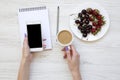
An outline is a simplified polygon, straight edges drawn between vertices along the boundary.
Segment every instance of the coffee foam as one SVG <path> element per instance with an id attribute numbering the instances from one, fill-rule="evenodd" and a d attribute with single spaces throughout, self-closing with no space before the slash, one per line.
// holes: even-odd
<path id="1" fill-rule="evenodd" d="M 72 40 L 72 35 L 69 31 L 65 30 L 61 31 L 58 35 L 58 39 L 61 44 L 69 44 Z"/>

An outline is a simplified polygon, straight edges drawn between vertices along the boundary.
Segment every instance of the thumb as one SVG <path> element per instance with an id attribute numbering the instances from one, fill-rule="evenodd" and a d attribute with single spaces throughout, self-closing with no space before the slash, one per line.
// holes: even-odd
<path id="1" fill-rule="evenodd" d="M 23 51 L 26 50 L 28 50 L 29 49 L 28 40 L 27 36 L 25 36 L 23 44 Z"/>
<path id="2" fill-rule="evenodd" d="M 26 34 L 25 33 L 24 44 L 23 42 L 24 46 L 28 46 L 28 39 Z"/>
<path id="3" fill-rule="evenodd" d="M 71 60 L 70 49 L 69 51 L 68 46 L 66 46 L 65 49 L 65 51 L 67 55 L 67 59 L 70 60 Z"/>

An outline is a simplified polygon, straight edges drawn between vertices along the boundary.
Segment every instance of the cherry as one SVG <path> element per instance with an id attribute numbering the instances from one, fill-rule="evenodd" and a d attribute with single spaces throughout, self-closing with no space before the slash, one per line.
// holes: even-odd
<path id="1" fill-rule="evenodd" d="M 80 19 L 82 17 L 82 13 L 79 13 L 78 16 Z"/>
<path id="2" fill-rule="evenodd" d="M 75 23 L 78 24 L 81 22 L 79 20 L 75 20 Z"/>
<path id="3" fill-rule="evenodd" d="M 86 30 L 87 33 L 90 33 L 90 30 Z"/>
<path id="4" fill-rule="evenodd" d="M 101 15 L 98 9 L 86 8 L 88 9 L 84 9 L 79 13 L 78 14 L 78 18 L 80 19 L 76 20 L 75 21 L 76 25 L 77 24 L 79 32 L 80 30 L 81 32 L 83 37 L 87 37 L 88 34 L 91 33 L 94 35 L 96 35 L 101 29 L 101 28 L 105 23 L 104 17 Z"/>
<path id="5" fill-rule="evenodd" d="M 84 8 L 82 11 L 83 14 L 86 14 L 87 12 Z"/>
<path id="6" fill-rule="evenodd" d="M 85 33 L 85 30 L 83 29 L 81 29 L 81 33 Z"/>
<path id="7" fill-rule="evenodd" d="M 88 29 L 92 29 L 92 25 L 88 25 L 87 27 Z"/>
<path id="8" fill-rule="evenodd" d="M 81 19 L 81 23 L 82 21 L 83 23 L 84 17 L 79 18 Z"/>
<path id="9" fill-rule="evenodd" d="M 78 28 L 80 31 L 82 27 L 79 25 Z"/>
<path id="10" fill-rule="evenodd" d="M 85 20 L 85 24 L 89 24 L 89 20 Z"/>
<path id="11" fill-rule="evenodd" d="M 87 33 L 83 33 L 83 37 L 87 37 Z"/>
<path id="12" fill-rule="evenodd" d="M 89 15 L 87 13 L 85 16 L 86 19 L 89 19 Z"/>
<path id="13" fill-rule="evenodd" d="M 82 20 L 81 22 L 80 20 L 80 26 L 84 25 L 83 24 Z"/>

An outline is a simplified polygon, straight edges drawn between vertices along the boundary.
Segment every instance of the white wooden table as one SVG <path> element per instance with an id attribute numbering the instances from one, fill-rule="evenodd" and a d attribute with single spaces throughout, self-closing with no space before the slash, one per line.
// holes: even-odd
<path id="1" fill-rule="evenodd" d="M 46 5 L 49 10 L 50 22 L 51 31 L 52 35 L 52 39 L 53 49 L 51 50 L 40 53 L 36 53 L 34 56 L 33 63 L 32 61 L 30 72 L 30 80 L 72 80 L 72 79 L 71 75 L 67 66 L 67 62 L 63 59 L 63 54 L 61 50 L 62 46 L 61 48 L 56 42 L 56 38 L 55 40 L 56 34 L 56 27 L 57 9 L 58 3 L 60 6 L 60 10 L 61 8 L 60 15 L 60 26 L 63 27 L 68 27 L 69 25 L 69 16 L 67 12 L 71 9 L 71 8 L 88 1 L 88 0 L 37 0 L 1 0 L 0 3 L 0 80 L 17 80 L 17 75 L 20 63 L 21 57 L 20 39 L 19 32 L 19 27 L 18 23 L 17 10 L 22 7 L 26 7 L 39 6 Z M 74 45 L 81 56 L 80 63 L 82 78 L 84 80 L 120 80 L 120 36 L 119 38 L 120 30 L 120 0 L 89 0 L 90 1 L 94 1 L 98 3 L 104 7 L 107 11 L 109 14 L 111 23 L 110 24 L 110 28 L 106 35 L 101 39 L 95 42 L 90 43 L 86 42 L 84 42 L 75 37 L 73 44 Z"/>

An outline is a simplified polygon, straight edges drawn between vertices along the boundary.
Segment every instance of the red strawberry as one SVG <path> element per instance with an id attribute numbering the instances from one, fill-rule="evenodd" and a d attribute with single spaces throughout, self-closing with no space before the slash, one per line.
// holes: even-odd
<path id="1" fill-rule="evenodd" d="M 98 26 L 102 26 L 103 25 L 103 21 L 101 20 L 98 21 Z"/>
<path id="2" fill-rule="evenodd" d="M 97 18 L 98 20 L 102 20 L 102 15 L 98 15 Z"/>
<path id="3" fill-rule="evenodd" d="M 94 17 L 92 16 L 90 16 L 89 19 L 90 21 L 94 21 Z"/>
<path id="4" fill-rule="evenodd" d="M 94 9 L 92 14 L 95 16 L 99 15 L 97 14 L 99 13 L 95 10 Z"/>
<path id="5" fill-rule="evenodd" d="M 101 28 L 101 26 L 96 26 L 95 30 L 96 29 L 97 30 Z"/>
<path id="6" fill-rule="evenodd" d="M 92 22 L 93 27 L 94 26 L 97 26 L 98 23 L 96 22 Z"/>
<path id="7" fill-rule="evenodd" d="M 93 33 L 96 31 L 95 28 L 92 28 L 91 31 Z"/>
<path id="8" fill-rule="evenodd" d="M 86 11 L 90 14 L 92 14 L 93 11 L 92 8 L 87 8 Z"/>
<path id="9" fill-rule="evenodd" d="M 101 26 L 97 26 L 97 28 L 101 28 Z"/>

